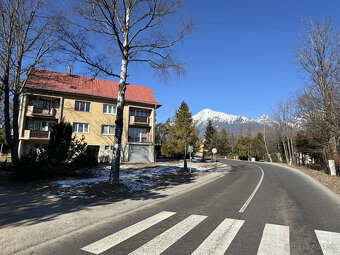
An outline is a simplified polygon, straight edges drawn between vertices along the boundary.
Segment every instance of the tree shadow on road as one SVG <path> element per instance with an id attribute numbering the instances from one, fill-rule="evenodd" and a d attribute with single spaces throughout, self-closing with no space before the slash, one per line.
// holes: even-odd
<path id="1" fill-rule="evenodd" d="M 82 187 L 79 193 L 85 195 L 69 196 L 62 196 L 56 193 L 57 187 L 52 185 L 47 181 L 40 181 L 27 184 L 23 183 L 14 183 L 8 176 L 0 175 L 0 227 L 31 225 L 52 220 L 61 215 L 77 211 L 91 207 L 110 204 L 125 200 L 152 200 L 167 197 L 158 193 L 157 190 L 163 189 L 170 185 L 177 185 L 192 182 L 195 178 L 194 174 L 184 173 L 176 176 L 172 175 L 162 177 L 162 178 L 154 189 L 141 192 L 129 193 L 124 185 L 111 185 L 105 182 L 97 183 L 86 188 Z"/>

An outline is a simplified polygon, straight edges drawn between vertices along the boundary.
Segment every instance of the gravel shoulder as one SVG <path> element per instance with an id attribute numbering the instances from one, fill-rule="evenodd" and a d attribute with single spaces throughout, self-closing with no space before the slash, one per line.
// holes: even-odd
<path id="1" fill-rule="evenodd" d="M 160 185 L 153 186 L 148 192 L 132 193 L 127 194 L 119 198 L 107 198 L 96 202 L 80 199 L 64 199 L 57 196 L 50 195 L 43 197 L 43 203 L 41 193 L 32 193 L 12 191 L 0 186 L 0 207 L 6 217 L 11 214 L 11 206 L 15 208 L 15 215 L 22 213 L 23 217 L 7 217 L 7 219 L 0 220 L 0 247 L 2 254 L 14 254 L 43 243 L 55 241 L 57 239 L 68 235 L 72 235 L 77 231 L 82 231 L 99 224 L 114 220 L 139 210 L 145 209 L 159 202 L 161 202 L 215 180 L 226 174 L 230 168 L 226 165 L 219 164 L 218 171 L 198 172 L 192 175 L 190 179 L 185 182 L 176 184 L 160 182 Z M 19 201 L 17 196 L 23 196 L 25 199 Z M 16 199 L 20 202 L 15 203 Z"/>

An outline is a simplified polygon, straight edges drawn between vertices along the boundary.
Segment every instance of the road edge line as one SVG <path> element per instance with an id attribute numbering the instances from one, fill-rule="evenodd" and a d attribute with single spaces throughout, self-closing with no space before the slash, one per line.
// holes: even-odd
<path id="1" fill-rule="evenodd" d="M 243 213 L 255 195 L 257 191 L 262 183 L 264 175 L 264 170 L 260 167 L 256 165 L 251 165 L 254 166 L 260 169 L 261 171 L 261 177 L 257 185 L 247 200 L 244 204 L 239 211 L 239 213 Z"/>

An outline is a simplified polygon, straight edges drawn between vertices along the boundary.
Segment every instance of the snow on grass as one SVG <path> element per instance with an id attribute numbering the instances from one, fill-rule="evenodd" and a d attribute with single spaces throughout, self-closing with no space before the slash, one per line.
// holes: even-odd
<path id="1" fill-rule="evenodd" d="M 162 163 L 157 166 L 151 167 L 137 168 L 139 164 L 133 165 L 121 165 L 123 166 L 120 172 L 120 183 L 126 186 L 129 193 L 148 191 L 159 182 L 164 175 L 175 175 L 179 173 L 177 171 L 181 170 L 183 163 Z M 110 170 L 110 166 L 106 166 L 101 170 L 94 170 L 94 175 L 95 177 L 83 179 L 76 179 L 58 180 L 51 183 L 57 185 L 60 192 L 65 193 L 69 198 L 84 197 L 84 194 L 78 192 L 76 197 L 73 191 L 87 188 L 92 185 L 97 184 L 101 182 L 106 182 L 109 180 Z M 193 171 L 211 171 L 212 167 L 203 167 L 198 165 L 192 168 Z"/>

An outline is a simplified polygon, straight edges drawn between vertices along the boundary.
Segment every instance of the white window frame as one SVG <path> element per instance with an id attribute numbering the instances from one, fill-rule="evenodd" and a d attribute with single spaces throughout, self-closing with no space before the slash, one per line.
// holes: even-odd
<path id="1" fill-rule="evenodd" d="M 128 131 L 128 142 L 143 143 L 150 143 L 150 141 L 148 141 L 148 133 L 149 133 L 147 129 L 145 128 L 134 127 L 130 127 Z M 147 132 L 142 132 L 140 131 L 144 130 Z M 145 139 L 147 141 L 142 141 Z M 135 139 L 136 138 L 138 139 Z"/>
<path id="2" fill-rule="evenodd" d="M 102 124 L 101 127 L 101 135 L 103 135 L 114 136 L 115 134 L 115 127 L 114 125 L 110 125 Z M 108 131 L 110 131 L 110 127 L 114 128 L 113 129 L 113 133 L 105 133 L 103 132 L 104 130 L 105 125 L 107 128 L 108 126 Z"/>
<path id="3" fill-rule="evenodd" d="M 107 114 L 116 115 L 117 107 L 115 104 L 103 104 L 103 114 Z M 111 110 L 113 111 L 109 112 L 108 111 L 109 107 L 111 107 Z"/>
<path id="4" fill-rule="evenodd" d="M 29 130 L 46 131 L 52 131 L 53 126 L 58 123 L 55 123 L 57 122 L 42 120 L 30 119 L 28 123 L 28 128 Z M 45 123 L 44 127 L 43 124 L 43 123 Z M 38 130 L 37 128 L 38 126 Z"/>
<path id="5" fill-rule="evenodd" d="M 85 123 L 73 122 L 73 124 L 72 129 L 73 133 L 89 133 L 90 128 L 90 124 L 89 123 Z M 83 131 L 81 132 L 79 132 L 79 127 L 80 123 L 82 125 L 87 125 L 87 132 L 84 131 L 84 127 L 86 126 L 83 126 Z M 76 131 L 75 129 L 75 125 L 77 125 Z"/>

